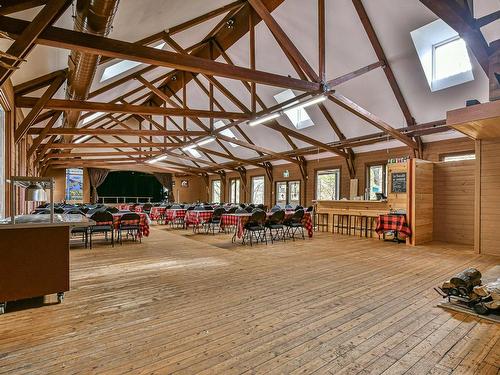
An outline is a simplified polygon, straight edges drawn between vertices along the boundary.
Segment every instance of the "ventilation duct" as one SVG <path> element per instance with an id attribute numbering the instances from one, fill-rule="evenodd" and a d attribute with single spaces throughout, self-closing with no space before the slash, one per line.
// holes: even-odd
<path id="1" fill-rule="evenodd" d="M 102 36 L 107 36 L 111 30 L 113 19 L 120 0 L 78 0 L 76 4 L 76 14 L 74 26 L 75 31 Z M 68 64 L 68 83 L 66 97 L 71 100 L 86 100 L 88 96 L 95 74 L 101 56 L 78 51 L 72 51 L 69 57 Z M 66 127 L 76 127 L 80 116 L 80 111 L 68 111 L 64 123 Z"/>

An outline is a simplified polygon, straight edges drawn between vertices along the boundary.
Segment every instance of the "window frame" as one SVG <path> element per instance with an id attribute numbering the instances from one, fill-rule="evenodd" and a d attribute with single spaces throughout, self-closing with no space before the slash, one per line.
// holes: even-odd
<path id="1" fill-rule="evenodd" d="M 286 179 L 282 180 L 276 181 L 274 183 L 273 205 L 277 205 L 278 200 L 277 198 L 278 188 L 278 184 L 281 183 L 285 183 L 287 188 L 286 193 L 286 201 L 285 205 L 289 205 L 290 203 L 290 183 L 298 182 L 299 184 L 299 205 L 300 205 L 302 201 L 303 185 L 303 181 L 300 179 Z"/>
<path id="2" fill-rule="evenodd" d="M 477 160 L 475 150 L 469 150 L 467 151 L 462 151 L 456 152 L 444 153 L 439 155 L 439 160 L 442 162 L 456 162 L 472 160 Z M 450 161 L 452 160 L 446 161 L 445 159 L 446 157 L 450 157 L 465 156 L 466 155 L 474 155 L 476 159 L 468 159 L 456 160 Z"/>
<path id="3" fill-rule="evenodd" d="M 239 202 L 239 201 L 241 197 L 241 179 L 239 178 L 230 178 L 229 181 L 229 199 L 230 203 L 238 204 L 242 202 Z M 236 198 L 233 202 L 232 191 L 233 190 L 232 185 L 233 181 L 239 181 L 239 184 L 234 184 L 239 186 L 238 187 L 237 191 L 234 192 L 237 193 L 237 200 L 236 202 Z"/>
<path id="4" fill-rule="evenodd" d="M 220 179 L 215 179 L 211 181 L 211 188 L 210 192 L 211 196 L 211 202 L 214 203 L 218 203 L 222 202 L 222 180 Z M 217 201 L 214 200 L 214 184 L 218 182 L 219 184 L 219 200 Z"/>
<path id="5" fill-rule="evenodd" d="M 264 175 L 255 175 L 257 176 L 252 176 L 250 180 L 250 203 L 259 204 L 265 204 L 265 192 L 266 188 L 265 177 Z M 254 180 L 256 180 L 257 179 L 262 179 L 263 184 L 262 199 L 262 203 L 257 203 L 253 201 L 254 199 Z"/>
<path id="6" fill-rule="evenodd" d="M 314 172 L 314 194 L 315 200 L 319 200 L 318 195 L 318 175 L 322 172 L 329 171 L 338 170 L 338 175 L 336 191 L 337 192 L 336 197 L 337 198 L 333 200 L 340 200 L 341 194 L 341 187 L 342 171 L 342 167 L 340 166 L 334 166 L 332 167 L 315 169 Z"/>
<path id="7" fill-rule="evenodd" d="M 387 161 L 378 161 L 376 162 L 365 163 L 365 193 L 367 188 L 369 193 L 370 193 L 370 168 L 373 167 L 378 166 L 382 166 L 383 168 L 383 177 L 382 192 L 386 197 L 387 195 L 388 188 L 387 171 Z M 369 200 L 377 200 L 375 199 L 370 199 L 370 197 L 369 196 Z"/>

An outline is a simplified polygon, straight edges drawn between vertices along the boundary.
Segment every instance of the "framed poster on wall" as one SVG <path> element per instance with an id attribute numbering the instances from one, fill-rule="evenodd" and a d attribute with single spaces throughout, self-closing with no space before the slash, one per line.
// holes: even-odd
<path id="1" fill-rule="evenodd" d="M 399 172 L 397 173 L 392 173 L 391 178 L 391 192 L 394 193 L 406 193 L 407 189 L 407 173 L 405 172 Z"/>

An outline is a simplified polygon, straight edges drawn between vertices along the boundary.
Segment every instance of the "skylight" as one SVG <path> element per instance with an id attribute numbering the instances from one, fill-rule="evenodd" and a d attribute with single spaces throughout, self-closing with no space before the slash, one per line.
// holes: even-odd
<path id="1" fill-rule="evenodd" d="M 472 69 L 465 42 L 460 38 L 454 38 L 454 39 L 434 46 L 433 57 L 434 58 L 433 65 L 433 81 L 443 79 L 462 73 L 469 71 Z"/>
<path id="2" fill-rule="evenodd" d="M 91 121 L 96 119 L 105 114 L 106 113 L 100 112 L 96 112 L 84 118 L 82 122 L 82 124 L 85 124 Z"/>
<path id="3" fill-rule="evenodd" d="M 126 60 L 122 60 L 105 68 L 101 77 L 100 82 L 103 82 L 114 77 L 134 68 L 142 64 L 142 63 L 135 61 Z M 166 43 L 164 42 L 152 48 L 159 49 L 163 49 Z"/>
<path id="4" fill-rule="evenodd" d="M 199 151 L 194 148 L 188 148 L 186 151 L 192 155 L 193 157 L 197 158 L 201 158 L 202 155 L 201 155 Z"/>
<path id="5" fill-rule="evenodd" d="M 304 108 L 299 107 L 288 110 L 284 110 L 284 112 L 295 128 L 299 129 L 303 129 L 315 125 L 312 121 Z M 288 100 L 295 98 L 295 95 L 291 89 L 288 89 L 274 96 L 275 100 L 280 104 Z M 293 106 L 300 102 L 296 101 L 289 104 L 288 106 Z"/>
<path id="6" fill-rule="evenodd" d="M 411 36 L 417 52 L 429 86 L 432 92 L 440 90 L 474 80 L 472 70 L 472 66 L 465 41 L 459 37 L 458 33 L 443 21 L 439 19 L 435 21 L 411 32 Z"/>
<path id="7" fill-rule="evenodd" d="M 229 138 L 236 138 L 235 134 L 233 133 L 231 129 L 225 129 L 221 131 L 220 134 Z M 224 122 L 219 120 L 220 121 L 215 122 L 214 125 L 215 129 L 218 129 L 226 125 L 225 124 Z M 238 147 L 239 145 L 232 143 L 229 144 L 234 148 Z"/>

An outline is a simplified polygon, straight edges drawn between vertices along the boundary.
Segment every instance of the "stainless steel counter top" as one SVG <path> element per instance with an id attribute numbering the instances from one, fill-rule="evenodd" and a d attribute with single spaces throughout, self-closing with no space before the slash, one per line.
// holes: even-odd
<path id="1" fill-rule="evenodd" d="M 61 226 L 76 227 L 87 227 L 95 224 L 96 223 L 85 216 L 77 214 L 54 214 L 54 222 L 50 223 L 50 214 L 38 214 L 36 215 L 22 215 L 16 216 L 16 224 L 11 224 L 10 218 L 0 219 L 0 229 L 30 228 L 39 227 Z"/>

